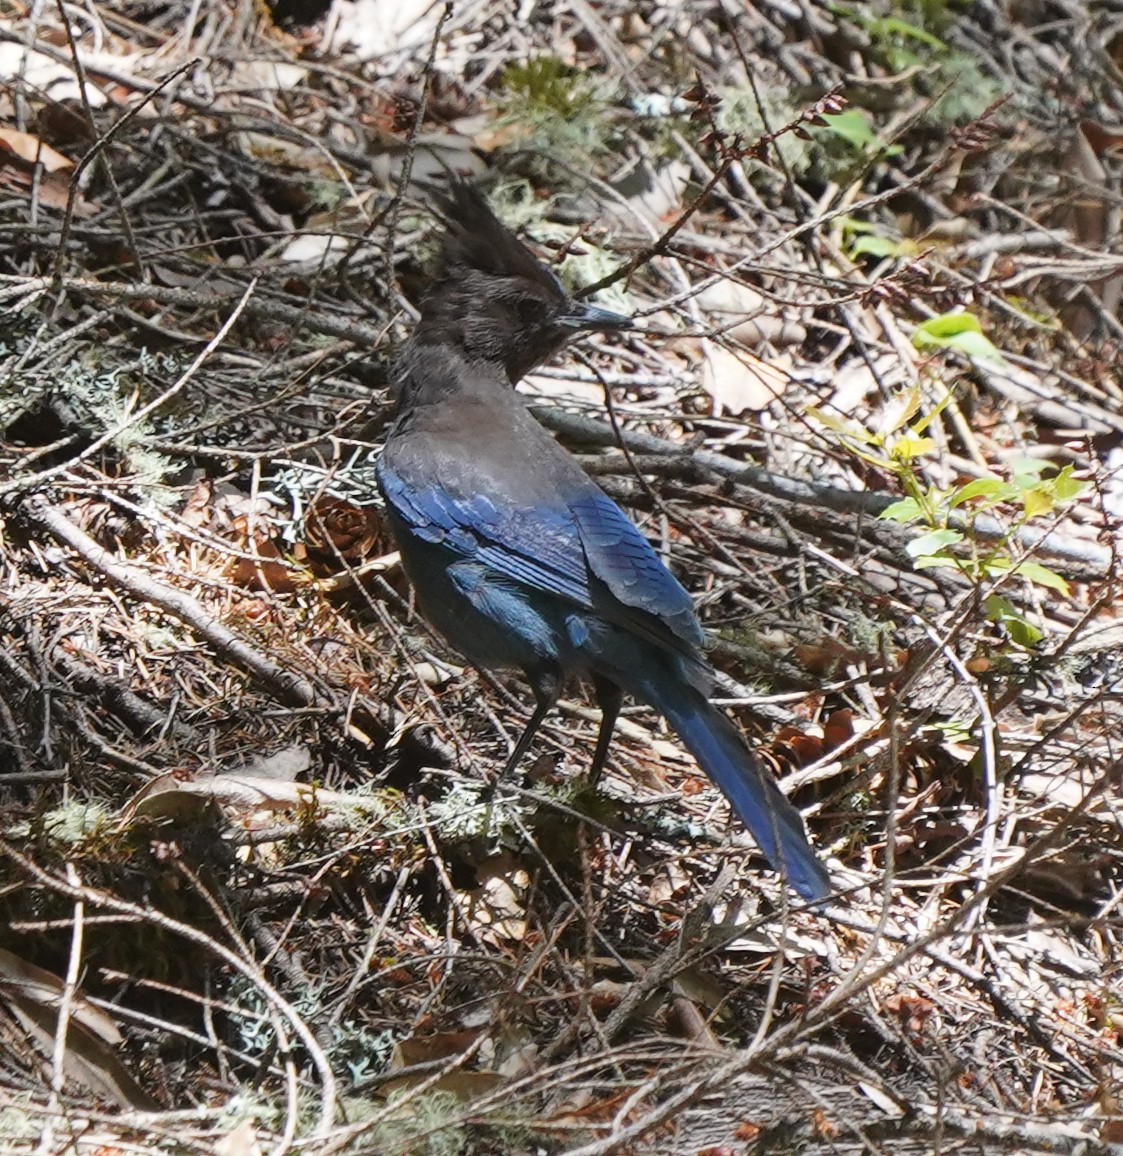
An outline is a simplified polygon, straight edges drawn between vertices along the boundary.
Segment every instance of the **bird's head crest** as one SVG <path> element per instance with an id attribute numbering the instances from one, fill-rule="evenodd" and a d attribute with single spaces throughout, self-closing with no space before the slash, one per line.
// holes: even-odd
<path id="1" fill-rule="evenodd" d="M 498 218 L 479 191 L 462 181 L 452 183 L 447 194 L 436 197 L 436 205 L 447 228 L 442 239 L 440 277 L 473 270 L 496 277 L 521 277 L 554 293 L 560 300 L 566 295 L 558 279 Z"/>
<path id="2" fill-rule="evenodd" d="M 512 383 L 554 354 L 580 330 L 621 330 L 631 326 L 630 318 L 572 300 L 553 271 L 543 264 L 495 215 L 479 192 L 459 180 L 434 199 L 445 226 L 437 275 L 422 302 L 420 321 L 414 343 L 431 345 L 439 343 L 461 349 L 470 359 L 501 363 Z"/>

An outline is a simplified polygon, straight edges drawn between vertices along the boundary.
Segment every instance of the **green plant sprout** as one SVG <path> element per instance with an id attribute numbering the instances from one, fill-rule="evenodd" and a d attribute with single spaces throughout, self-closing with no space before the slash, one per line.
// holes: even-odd
<path id="1" fill-rule="evenodd" d="M 1006 364 L 1001 353 L 984 334 L 980 323 L 974 315 L 965 311 L 954 311 L 926 319 L 916 327 L 912 337 L 913 344 L 918 350 L 947 349 L 967 357 L 997 364 Z"/>
<path id="2" fill-rule="evenodd" d="M 981 56 L 953 45 L 948 38 L 954 29 L 956 10 L 965 7 L 956 0 L 857 0 L 832 0 L 826 8 L 842 21 L 854 24 L 868 39 L 868 54 L 900 79 L 898 94 L 925 94 L 934 100 L 923 118 L 933 125 L 946 127 L 974 119 L 999 95 L 999 86 Z"/>
<path id="3" fill-rule="evenodd" d="M 850 107 L 837 114 L 826 114 L 822 116 L 823 126 L 818 130 L 829 132 L 840 138 L 857 152 L 869 156 L 880 155 L 886 157 L 898 156 L 903 150 L 899 145 L 883 142 L 874 129 L 866 112 L 858 107 Z"/>
<path id="4" fill-rule="evenodd" d="M 863 256 L 870 256 L 877 259 L 883 259 L 900 257 L 911 258 L 919 255 L 920 247 L 913 239 L 894 239 L 883 234 L 878 225 L 850 217 L 843 217 L 840 223 L 848 254 L 853 260 Z"/>
<path id="5" fill-rule="evenodd" d="M 905 495 L 881 512 L 880 518 L 922 530 L 905 547 L 917 570 L 946 566 L 964 575 L 977 590 L 988 582 L 1014 576 L 1067 597 L 1070 589 L 1062 575 L 1032 559 L 1014 559 L 1011 552 L 1018 533 L 1028 522 L 1045 517 L 1083 492 L 1087 484 L 1075 478 L 1070 465 L 1046 477 L 1049 463 L 1020 457 L 1009 462 L 1009 478 L 988 475 L 945 490 L 925 482 L 918 470 L 918 461 L 937 448 L 925 431 L 952 398 L 950 392 L 926 414 L 921 414 L 922 388 L 917 383 L 898 394 L 887 408 L 880 430 L 874 431 L 814 408 L 808 412 L 839 437 L 843 449 L 863 462 L 894 475 Z M 987 619 L 1004 628 L 1012 642 L 1027 649 L 1043 639 L 1043 633 L 1007 598 L 993 591 L 982 599 Z M 982 543 L 974 525 L 979 515 L 1012 509 L 1005 530 L 989 543 Z"/>

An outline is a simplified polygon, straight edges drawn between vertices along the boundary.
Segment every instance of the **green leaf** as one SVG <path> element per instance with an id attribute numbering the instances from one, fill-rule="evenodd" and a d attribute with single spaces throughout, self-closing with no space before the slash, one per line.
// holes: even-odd
<path id="1" fill-rule="evenodd" d="M 984 477 L 973 480 L 954 492 L 949 504 L 954 508 L 966 502 L 979 498 L 985 498 L 989 500 L 1000 500 L 1004 498 L 1014 496 L 1009 492 L 1011 488 L 1007 483 L 996 477 Z"/>
<path id="2" fill-rule="evenodd" d="M 1036 584 L 1056 591 L 1066 598 L 1070 592 L 1069 584 L 1061 575 L 1049 568 L 1031 560 L 1026 560 L 1017 565 L 1015 572 L 1019 577 L 1023 577 Z"/>
<path id="3" fill-rule="evenodd" d="M 913 498 L 905 498 L 897 501 L 888 506 L 879 514 L 879 518 L 905 524 L 923 516 L 924 512 L 919 502 Z"/>
<path id="4" fill-rule="evenodd" d="M 927 724 L 934 730 L 945 735 L 950 741 L 964 745 L 968 744 L 974 735 L 974 724 L 968 719 L 952 718 L 945 720 L 933 719 Z"/>
<path id="5" fill-rule="evenodd" d="M 1035 487 L 1022 492 L 1021 498 L 1025 514 L 1027 518 L 1037 517 L 1050 512 L 1054 505 L 1051 495 L 1042 488 Z"/>
<path id="6" fill-rule="evenodd" d="M 941 314 L 923 321 L 916 329 L 934 340 L 953 337 L 972 332 L 982 334 L 981 322 L 972 314 L 964 311 Z"/>
<path id="7" fill-rule="evenodd" d="M 849 438 L 855 439 L 864 444 L 876 444 L 880 440 L 853 421 L 837 417 L 824 411 L 818 407 L 811 406 L 807 408 L 807 412 L 827 428 L 834 432 Z"/>
<path id="8" fill-rule="evenodd" d="M 979 320 L 969 313 L 959 312 L 944 314 L 927 320 L 917 326 L 912 339 L 914 346 L 919 349 L 932 348 L 947 348 L 970 358 L 1000 362 L 1004 360 L 997 348 L 984 336 Z"/>
<path id="9" fill-rule="evenodd" d="M 840 224 L 845 233 L 852 234 L 878 233 L 879 226 L 867 221 L 852 217 L 845 216 L 840 219 Z"/>
<path id="10" fill-rule="evenodd" d="M 946 554 L 921 555 L 913 560 L 914 569 L 919 571 L 930 568 L 947 567 L 960 568 L 957 560 Z"/>
<path id="11" fill-rule="evenodd" d="M 857 257 L 867 255 L 881 259 L 902 256 L 913 256 L 917 251 L 917 246 L 913 242 L 906 240 L 894 240 L 888 237 L 872 235 L 865 235 L 856 239 L 850 247 L 849 252 L 851 257 Z"/>
<path id="12" fill-rule="evenodd" d="M 999 595 L 995 594 L 987 597 L 983 604 L 989 620 L 1003 626 L 1014 643 L 1028 649 L 1043 639 L 1044 635 L 1042 631 L 1030 623 L 1020 611 L 1007 599 Z"/>
<path id="13" fill-rule="evenodd" d="M 828 129 L 859 150 L 869 149 L 874 150 L 879 147 L 878 139 L 863 111 L 857 108 L 849 108 L 840 113 L 823 115 L 822 119 Z"/>
<path id="14" fill-rule="evenodd" d="M 944 528 L 934 530 L 920 536 L 906 544 L 906 552 L 915 559 L 928 555 L 937 555 L 943 553 L 949 546 L 954 545 L 962 541 L 965 536 L 960 531 L 950 528 Z"/>
<path id="15" fill-rule="evenodd" d="M 903 462 L 911 461 L 933 451 L 936 447 L 935 441 L 927 437 L 905 435 L 895 440 L 891 448 L 891 454 L 894 459 Z"/>
<path id="16" fill-rule="evenodd" d="M 921 398 L 921 389 L 918 383 L 901 390 L 890 399 L 886 406 L 880 426 L 885 434 L 891 434 L 904 427 L 916 414 L 919 410 Z"/>
<path id="17" fill-rule="evenodd" d="M 927 30 L 898 17 L 889 16 L 877 19 L 880 33 L 887 36 L 895 34 L 906 38 L 910 38 L 937 50 L 943 51 L 947 49 L 947 45 L 941 40 Z"/>
<path id="18" fill-rule="evenodd" d="M 923 433 L 928 427 L 947 407 L 952 402 L 953 392 L 948 390 L 934 407 L 920 417 L 912 426 L 913 432 L 917 434 Z"/>
<path id="19" fill-rule="evenodd" d="M 1038 628 L 1033 625 L 1025 618 L 1020 616 L 1004 620 L 1003 624 L 1013 642 L 1027 649 L 1032 648 L 1044 638 L 1044 633 Z"/>
<path id="20" fill-rule="evenodd" d="M 1008 556 L 995 554 L 983 560 L 980 565 L 980 575 L 989 578 L 996 578 L 1001 577 L 1009 573 L 1012 567 L 1012 563 Z"/>
<path id="21" fill-rule="evenodd" d="M 1062 468 L 1052 482 L 1052 486 L 1054 499 L 1059 503 L 1067 502 L 1079 496 L 1087 490 L 1088 486 L 1087 482 L 1077 479 L 1073 475 L 1073 466 L 1069 465 Z"/>
<path id="22" fill-rule="evenodd" d="M 1045 472 L 1051 468 L 1050 463 L 1043 459 L 1028 457 L 1015 457 L 1007 460 L 1007 465 L 1010 470 L 1012 483 L 1021 490 L 1037 483 Z"/>

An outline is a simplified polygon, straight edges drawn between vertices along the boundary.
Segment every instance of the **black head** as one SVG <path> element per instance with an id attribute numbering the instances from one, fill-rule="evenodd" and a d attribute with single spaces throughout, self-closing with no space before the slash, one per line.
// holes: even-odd
<path id="1" fill-rule="evenodd" d="M 569 299 L 558 278 L 497 219 L 478 192 L 459 181 L 437 203 L 446 225 L 438 273 L 421 306 L 422 315 L 415 338 L 418 342 L 451 344 L 463 349 L 471 359 L 502 363 L 512 384 L 551 356 L 579 331 L 628 329 L 632 324 L 630 318 Z"/>

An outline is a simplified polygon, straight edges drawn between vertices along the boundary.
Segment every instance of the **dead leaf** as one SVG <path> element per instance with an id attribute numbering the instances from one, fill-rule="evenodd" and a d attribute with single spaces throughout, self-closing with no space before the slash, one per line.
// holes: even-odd
<path id="1" fill-rule="evenodd" d="M 913 1038 L 919 1037 L 929 1019 L 935 1011 L 935 1006 L 932 1001 L 915 993 L 904 992 L 891 994 L 884 1001 L 885 1010 L 897 1018 Z"/>
<path id="2" fill-rule="evenodd" d="M 683 203 L 685 191 L 693 174 L 689 165 L 682 161 L 663 159 L 656 167 L 647 161 L 637 167 L 631 183 L 639 186 L 634 193 L 630 184 L 621 190 L 628 198 L 628 211 L 655 223 L 661 223 L 679 211 Z"/>
<path id="3" fill-rule="evenodd" d="M 257 556 L 253 558 L 242 557 L 235 560 L 230 568 L 229 577 L 231 582 L 245 589 L 258 590 L 267 590 L 274 593 L 290 593 L 307 584 L 307 580 L 284 560 L 284 555 L 277 545 L 265 534 L 258 532 L 250 549 Z"/>
<path id="4" fill-rule="evenodd" d="M 827 751 L 832 751 L 846 743 L 854 735 L 854 716 L 851 710 L 843 708 L 835 711 L 828 717 L 823 726 L 824 738 L 824 744 Z"/>
<path id="5" fill-rule="evenodd" d="M 268 756 L 255 756 L 243 769 L 227 772 L 234 774 L 246 774 L 279 782 L 294 782 L 298 776 L 309 770 L 312 764 L 311 753 L 305 745 L 290 745 Z"/>
<path id="6" fill-rule="evenodd" d="M 0 80 L 8 87 L 20 86 L 55 101 L 82 100 L 82 88 L 72 68 L 45 54 L 32 50 L 17 36 L 10 41 L 0 43 Z M 101 108 L 109 102 L 99 83 L 86 83 L 84 87 L 86 100 L 91 108 Z M 123 60 L 120 71 L 129 71 Z"/>
<path id="7" fill-rule="evenodd" d="M 1114 148 L 1116 134 L 1108 132 L 1087 119 L 1075 130 L 1061 169 L 1075 179 L 1080 191 L 1062 202 L 1051 219 L 1051 224 L 1071 229 L 1079 242 L 1090 248 L 1099 248 L 1107 243 L 1114 209 L 1110 195 L 1099 196 L 1092 190 L 1109 188 L 1110 182 L 1101 156 Z M 1081 341 L 1095 333 L 1099 323 L 1099 313 L 1115 316 L 1123 296 L 1123 277 L 1116 275 L 1080 284 L 1080 296 L 1073 296 L 1071 287 L 1064 285 L 1052 293 L 1060 305 L 1061 317 L 1068 329 Z M 1088 292 L 1098 298 L 1102 308 L 1098 311 L 1089 306 L 1083 297 Z"/>
<path id="8" fill-rule="evenodd" d="M 905 1116 L 905 1109 L 887 1093 L 880 1088 L 867 1081 L 859 1080 L 856 1085 L 867 1097 L 887 1115 L 897 1118 Z"/>
<path id="9" fill-rule="evenodd" d="M 701 341 L 703 359 L 702 384 L 705 391 L 714 400 L 716 413 L 728 413 L 735 416 L 751 411 L 763 410 L 783 393 L 789 381 L 786 375 L 747 351 L 736 355 L 709 339 Z"/>
<path id="10" fill-rule="evenodd" d="M 155 1110 L 158 1106 L 139 1085 L 111 1049 L 121 1042 L 121 1034 L 109 1017 L 77 994 L 72 1000 L 63 1067 L 66 1078 L 83 1085 L 95 1094 L 114 1101 L 123 1107 L 147 1111 Z M 29 1041 L 48 1058 L 53 1055 L 58 1014 L 66 984 L 59 976 L 33 965 L 4 949 L 0 949 L 0 997 L 27 1034 Z"/>
<path id="11" fill-rule="evenodd" d="M 0 153 L 16 158 L 29 166 L 39 164 L 49 173 L 73 167 L 72 162 L 36 136 L 13 129 L 0 128 Z"/>
<path id="12" fill-rule="evenodd" d="M 367 811 L 381 811 L 381 804 L 369 797 L 325 790 L 310 784 L 286 782 L 242 772 L 229 772 L 201 778 L 197 781 L 185 780 L 170 773 L 159 777 L 144 785 L 122 809 L 122 818 L 127 819 L 136 816 L 177 821 L 201 814 L 203 807 L 210 801 L 262 815 L 263 821 L 270 821 L 273 811 L 302 807 L 357 809 Z"/>
<path id="13" fill-rule="evenodd" d="M 44 169 L 35 189 L 35 195 L 41 204 L 54 209 L 66 208 L 69 198 L 69 183 L 68 170 L 73 167 L 71 162 L 37 137 L 26 133 L 0 128 L 0 188 L 10 189 L 18 195 L 31 195 L 34 166 L 40 162 Z M 90 215 L 94 208 L 78 196 L 74 205 L 75 214 L 84 217 Z"/>
<path id="14" fill-rule="evenodd" d="M 723 330 L 727 338 L 748 346 L 755 346 L 765 342 L 780 345 L 799 345 L 807 338 L 805 326 L 786 321 L 777 315 L 774 304 L 756 290 L 727 276 L 707 286 L 696 297 L 697 304 L 711 322 Z"/>
<path id="15" fill-rule="evenodd" d="M 57 1007 L 62 996 L 64 984 L 60 977 L 34 965 L 0 947 L 0 992 L 15 991 L 45 1006 Z M 123 1037 L 109 1016 L 80 997 L 75 997 L 72 1002 L 71 1012 L 72 1020 L 81 1024 L 109 1045 L 116 1046 L 123 1042 Z"/>
<path id="16" fill-rule="evenodd" d="M 71 99 L 63 101 L 51 101 L 43 105 L 36 115 L 34 125 L 36 133 L 46 142 L 60 148 L 68 146 L 79 155 L 87 150 L 94 142 L 93 128 L 80 101 Z"/>
<path id="17" fill-rule="evenodd" d="M 859 661 L 862 656 L 855 649 L 828 635 L 820 639 L 817 643 L 796 645 L 792 651 L 792 658 L 811 674 L 821 677 L 834 677 L 839 669 Z"/>
<path id="18" fill-rule="evenodd" d="M 429 1065 L 447 1061 L 451 1069 L 429 1086 L 435 1091 L 445 1091 L 465 1099 L 480 1095 L 495 1088 L 504 1080 L 498 1072 L 469 1070 L 454 1066 L 458 1058 L 476 1043 L 481 1033 L 477 1030 L 435 1032 L 428 1035 L 415 1034 L 394 1044 L 388 1071 L 407 1070 L 416 1065 L 427 1065 L 423 1070 L 415 1074 L 406 1074 L 383 1085 L 383 1091 L 388 1096 L 424 1082 L 428 1084 L 434 1074 Z"/>
<path id="19" fill-rule="evenodd" d="M 261 1156 L 261 1148 L 258 1142 L 254 1125 L 252 1121 L 246 1120 L 239 1124 L 231 1131 L 217 1141 L 214 1146 L 215 1156 Z"/>
<path id="20" fill-rule="evenodd" d="M 824 744 L 821 736 L 809 734 L 793 726 L 787 725 L 779 728 L 771 748 L 772 753 L 786 763 L 797 768 L 807 766 L 818 761 L 824 753 Z"/>
<path id="21" fill-rule="evenodd" d="M 304 82 L 311 70 L 304 66 L 290 62 L 270 60 L 250 60 L 237 62 L 232 69 L 230 81 L 233 85 L 252 92 L 263 91 L 271 92 L 291 90 Z"/>
<path id="22" fill-rule="evenodd" d="M 695 298 L 698 305 L 707 315 L 715 315 L 718 323 L 724 325 L 736 320 L 764 313 L 770 307 L 767 299 L 756 290 L 734 279 L 732 275 L 726 274 L 700 290 Z"/>
<path id="23" fill-rule="evenodd" d="M 680 995 L 695 1004 L 712 1011 L 720 1007 L 729 996 L 729 986 L 714 975 L 697 966 L 691 966 L 681 970 L 672 982 L 672 990 L 675 995 Z"/>
<path id="24" fill-rule="evenodd" d="M 482 881 L 480 886 L 464 893 L 467 903 L 468 918 L 478 937 L 497 946 L 501 941 L 521 941 L 526 935 L 525 907 L 522 900 L 530 884 L 530 878 L 524 868 L 501 856 L 480 866 L 476 874 Z"/>

